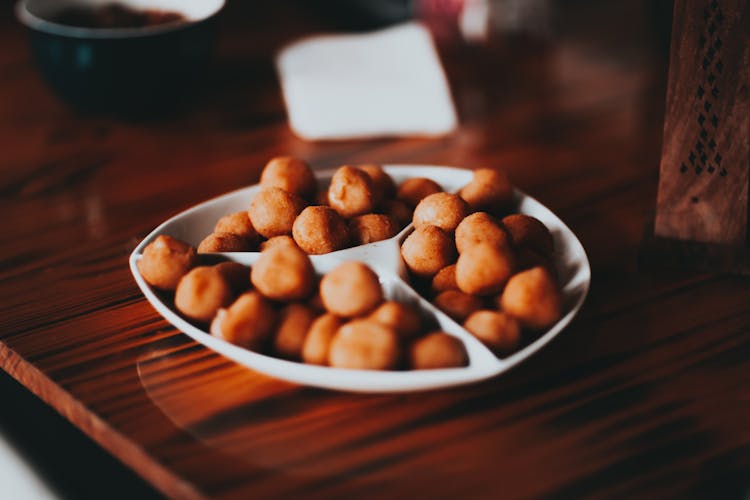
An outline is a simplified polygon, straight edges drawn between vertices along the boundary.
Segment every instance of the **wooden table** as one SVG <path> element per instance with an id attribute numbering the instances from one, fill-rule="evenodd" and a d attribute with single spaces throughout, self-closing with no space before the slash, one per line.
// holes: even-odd
<path id="1" fill-rule="evenodd" d="M 316 496 L 555 497 L 682 497 L 741 498 L 750 488 L 750 284 L 745 278 L 669 270 L 641 270 L 636 260 L 643 231 L 654 208 L 666 75 L 665 51 L 648 27 L 648 14 L 629 1 L 579 6 L 560 13 L 558 32 L 547 42 L 500 39 L 490 48 L 449 48 L 442 51 L 463 125 L 454 135 L 439 140 L 407 139 L 306 143 L 290 133 L 270 60 L 273 50 L 292 38 L 331 26 L 296 3 L 280 3 L 265 13 L 237 2 L 230 4 L 214 69 L 194 106 L 177 116 L 146 123 L 75 114 L 49 94 L 36 75 L 22 30 L 6 15 L 0 23 L 0 204 L 3 231 L 0 241 L 0 366 L 162 492 L 173 497 L 255 498 L 312 494 Z M 127 256 L 138 241 L 161 221 L 199 201 L 256 181 L 266 159 L 279 153 L 301 156 L 320 168 L 350 162 L 405 162 L 505 167 L 517 184 L 557 212 L 581 239 L 593 266 L 593 286 L 582 313 L 557 341 L 518 368 L 492 381 L 453 390 L 404 395 L 355 395 L 294 386 L 248 371 L 201 347 L 165 322 L 142 297 L 127 269 Z"/>

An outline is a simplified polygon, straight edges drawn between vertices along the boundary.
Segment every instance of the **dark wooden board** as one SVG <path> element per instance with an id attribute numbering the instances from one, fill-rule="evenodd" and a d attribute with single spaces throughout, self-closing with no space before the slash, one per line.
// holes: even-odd
<path id="1" fill-rule="evenodd" d="M 573 7 L 559 12 L 560 31 L 552 44 L 515 42 L 492 49 L 455 49 L 442 51 L 463 123 L 458 133 L 440 140 L 398 139 L 310 144 L 297 139 L 289 132 L 269 55 L 286 40 L 327 26 L 298 4 L 282 2 L 262 9 L 257 3 L 234 2 L 224 21 L 219 55 L 203 96 L 184 114 L 148 124 L 75 114 L 50 96 L 34 71 L 22 31 L 8 18 L 0 19 L 0 206 L 0 366 L 162 492 L 176 498 L 253 498 L 308 495 L 318 497 L 679 497 L 740 498 L 747 491 L 750 462 L 750 283 L 741 278 L 672 270 L 642 271 L 636 262 L 644 225 L 655 206 L 666 66 L 644 21 L 643 3 L 619 2 Z M 139 240 L 161 221 L 195 203 L 256 181 L 263 161 L 280 152 L 302 156 L 319 168 L 359 162 L 418 162 L 466 166 L 503 165 L 518 185 L 556 211 L 581 239 L 593 266 L 593 286 L 581 315 L 553 344 L 510 373 L 482 384 L 431 393 L 399 395 L 352 395 L 289 385 L 246 370 L 194 343 L 163 320 L 140 294 L 127 268 L 127 256 Z"/>

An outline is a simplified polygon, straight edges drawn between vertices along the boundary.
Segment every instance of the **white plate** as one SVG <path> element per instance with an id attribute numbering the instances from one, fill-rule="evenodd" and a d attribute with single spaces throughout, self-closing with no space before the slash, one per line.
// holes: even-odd
<path id="1" fill-rule="evenodd" d="M 433 317 L 441 329 L 461 339 L 466 346 L 470 361 L 468 366 L 461 368 L 430 370 L 388 371 L 354 370 L 324 367 L 289 361 L 250 351 L 214 337 L 182 318 L 170 304 L 164 303 L 140 275 L 137 265 L 145 246 L 159 235 L 166 234 L 196 246 L 207 235 L 211 233 L 216 222 L 222 215 L 246 209 L 259 186 L 255 185 L 235 191 L 202 203 L 171 218 L 152 231 L 135 249 L 130 257 L 130 268 L 138 285 L 153 307 L 173 325 L 200 343 L 243 365 L 262 373 L 290 382 L 331 389 L 359 392 L 400 392 L 442 388 L 474 382 L 496 376 L 523 361 L 547 344 L 569 324 L 584 302 L 590 283 L 590 266 L 582 245 L 569 228 L 553 213 L 535 199 L 517 190 L 518 211 L 538 218 L 548 227 L 554 238 L 557 268 L 563 296 L 563 316 L 555 325 L 522 349 L 505 358 L 499 359 L 459 325 L 410 288 L 404 280 L 405 268 L 400 256 L 400 243 L 411 226 L 392 239 L 317 256 L 310 256 L 318 273 L 325 273 L 344 260 L 357 260 L 367 263 L 377 272 L 387 297 L 417 303 L 426 314 Z M 413 177 L 428 177 L 440 184 L 446 191 L 454 192 L 469 182 L 473 173 L 469 170 L 446 167 L 406 165 L 384 166 L 397 183 Z M 260 254 L 254 252 L 223 254 L 231 259 L 250 266 Z M 334 170 L 316 171 L 321 186 L 326 186 Z"/>

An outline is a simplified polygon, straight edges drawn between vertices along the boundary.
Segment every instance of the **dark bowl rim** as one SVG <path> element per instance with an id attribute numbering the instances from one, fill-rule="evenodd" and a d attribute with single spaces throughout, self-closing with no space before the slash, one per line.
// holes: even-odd
<path id="1" fill-rule="evenodd" d="M 94 28 L 70 26 L 47 20 L 32 13 L 27 7 L 28 0 L 17 0 L 15 7 L 15 12 L 17 20 L 33 31 L 73 38 L 90 39 L 116 39 L 137 38 L 163 34 L 188 28 L 206 21 L 217 16 L 226 6 L 226 0 L 217 0 L 217 7 L 208 14 L 199 18 L 142 27 L 116 28 Z"/>

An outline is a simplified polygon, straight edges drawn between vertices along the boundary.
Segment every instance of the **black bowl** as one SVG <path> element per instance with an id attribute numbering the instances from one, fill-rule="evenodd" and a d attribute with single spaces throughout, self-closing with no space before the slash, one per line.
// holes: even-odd
<path id="1" fill-rule="evenodd" d="M 102 1 L 32 0 L 19 0 L 16 10 L 19 20 L 29 28 L 33 56 L 44 78 L 57 95 L 77 108 L 97 112 L 111 112 L 139 115 L 157 113 L 172 109 L 188 98 L 206 70 L 214 48 L 217 30 L 217 16 L 223 7 L 225 0 L 116 0 L 117 4 L 136 9 L 150 8 L 166 10 L 182 14 L 186 21 L 132 28 L 88 28 L 68 26 L 53 21 L 65 7 L 85 5 L 103 5 Z"/>

